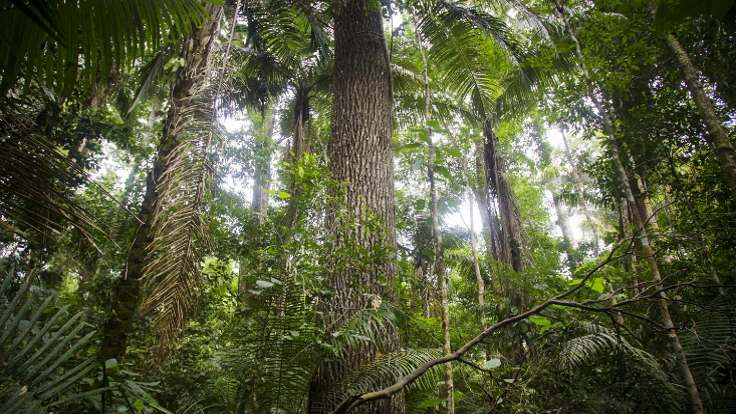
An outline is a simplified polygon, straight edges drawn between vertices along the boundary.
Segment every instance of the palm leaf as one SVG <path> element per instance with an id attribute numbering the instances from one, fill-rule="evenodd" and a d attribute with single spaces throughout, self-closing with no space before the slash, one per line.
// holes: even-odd
<path id="1" fill-rule="evenodd" d="M 191 28 L 204 18 L 204 9 L 198 0 L 162 0 L 153 2 L 146 0 L 113 1 L 103 0 L 59 1 L 37 0 L 29 2 L 4 0 L 0 9 L 0 68 L 0 96 L 5 96 L 20 77 L 25 81 L 38 78 L 61 95 L 68 95 L 80 79 L 88 87 L 98 81 L 105 81 L 114 68 L 120 69 L 128 66 L 147 51 L 160 49 L 162 43 L 170 41 L 187 34 Z"/>
<path id="2" fill-rule="evenodd" d="M 84 335 L 80 334 L 88 324 L 81 320 L 81 313 L 69 317 L 65 307 L 53 312 L 48 320 L 42 317 L 49 309 L 54 296 L 47 297 L 31 312 L 35 302 L 31 290 L 32 275 L 27 275 L 21 286 L 9 301 L 0 300 L 0 326 L 2 333 L 0 340 L 0 412 L 46 413 L 49 407 L 57 405 L 60 397 L 65 397 L 64 401 L 70 401 L 74 395 L 66 396 L 77 385 L 82 378 L 91 373 L 98 365 L 91 359 L 77 360 L 83 348 L 89 343 L 95 332 L 91 331 Z M 2 279 L 0 294 L 4 299 L 9 293 L 10 284 L 13 277 L 7 273 Z M 87 394 L 103 392 L 101 390 L 91 390 Z"/>

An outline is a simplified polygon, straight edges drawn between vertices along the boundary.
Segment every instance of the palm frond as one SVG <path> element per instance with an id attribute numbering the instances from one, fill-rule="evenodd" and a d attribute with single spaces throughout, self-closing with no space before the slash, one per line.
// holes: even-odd
<path id="1" fill-rule="evenodd" d="M 559 355 L 562 366 L 572 369 L 593 362 L 614 352 L 618 352 L 632 362 L 631 366 L 645 376 L 652 379 L 672 395 L 676 395 L 680 393 L 677 387 L 671 383 L 667 373 L 654 356 L 645 350 L 633 345 L 616 332 L 599 324 L 581 321 L 577 323 L 575 328 L 583 334 L 564 342 Z"/>
<path id="2" fill-rule="evenodd" d="M 95 186 L 82 166 L 72 157 L 66 149 L 54 143 L 52 138 L 44 134 L 44 126 L 36 121 L 54 105 L 29 98 L 15 101 L 12 105 L 5 105 L 0 108 L 0 215 L 2 219 L 15 222 L 28 239 L 35 235 L 57 235 L 70 225 L 74 226 L 93 244 L 106 234 L 96 217 L 81 205 L 76 198 L 75 189 L 83 185 Z M 103 188 L 97 187 L 103 193 L 107 194 Z"/>
<path id="3" fill-rule="evenodd" d="M 103 0 L 53 1 L 40 0 L 23 7 L 18 5 L 28 3 L 18 1 L 4 2 L 0 16 L 0 74 L 0 96 L 4 96 L 20 77 L 25 81 L 37 77 L 60 95 L 67 95 L 80 81 L 89 86 L 98 81 L 106 81 L 113 68 L 119 69 L 128 66 L 147 51 L 160 49 L 162 43 L 184 36 L 205 17 L 204 9 L 198 0 L 165 0 L 152 2 L 147 0 L 134 0 L 122 2 L 112 2 Z"/>
<path id="4" fill-rule="evenodd" d="M 79 359 L 84 346 L 90 342 L 95 332 L 82 333 L 88 325 L 82 319 L 82 314 L 69 315 L 66 307 L 51 313 L 49 318 L 45 316 L 54 298 L 52 294 L 38 304 L 31 293 L 32 275 L 27 275 L 16 293 L 7 301 L 13 276 L 7 273 L 2 278 L 0 285 L 0 375 L 0 412 L 46 413 L 53 407 L 83 396 L 81 392 L 69 394 L 78 384 L 80 380 L 97 367 L 93 359 Z M 85 397 L 105 390 L 98 389 L 84 392 Z"/>
<path id="5" fill-rule="evenodd" d="M 212 146 L 219 140 L 220 133 L 214 110 L 214 97 L 217 93 L 211 82 L 211 52 L 222 13 L 221 6 L 208 6 L 211 17 L 186 40 L 183 49 L 184 66 L 179 69 L 172 92 L 172 102 L 157 162 L 161 167 L 159 172 L 154 167 L 157 198 L 151 215 L 150 234 L 151 241 L 144 273 L 146 295 L 143 304 L 144 313 L 154 314 L 154 323 L 159 333 L 160 345 L 165 346 L 183 329 L 187 313 L 193 304 L 200 278 L 201 261 L 209 248 L 208 233 L 203 219 L 213 171 L 209 161 Z"/>
<path id="6" fill-rule="evenodd" d="M 309 388 L 314 372 L 323 352 L 323 347 L 313 313 L 304 291 L 290 271 L 278 272 L 266 280 L 259 280 L 266 275 L 257 275 L 259 279 L 254 288 L 262 308 L 257 317 L 262 318 L 261 327 L 255 332 L 248 332 L 240 338 L 241 343 L 225 355 L 225 365 L 241 380 L 238 388 L 240 404 L 253 412 L 286 413 L 305 411 Z"/>
<path id="7" fill-rule="evenodd" d="M 354 371 L 350 373 L 329 393 L 327 400 L 335 406 L 351 397 L 380 389 L 395 382 L 410 373 L 419 366 L 442 356 L 442 349 L 407 349 L 384 355 Z M 420 390 L 437 390 L 437 384 L 444 380 L 444 369 L 441 365 L 430 369 L 427 373 L 405 388 L 407 391 Z"/>
<path id="8" fill-rule="evenodd" d="M 693 321 L 692 326 L 680 335 L 683 347 L 690 367 L 700 390 L 709 396 L 708 400 L 714 402 L 727 402 L 729 391 L 733 392 L 733 386 L 724 386 L 724 376 L 736 361 L 736 316 L 730 309 L 730 304 L 722 300 L 713 304 L 721 306 L 720 310 L 714 306 L 715 311 L 706 311 Z M 731 397 L 731 403 L 735 402 Z"/>

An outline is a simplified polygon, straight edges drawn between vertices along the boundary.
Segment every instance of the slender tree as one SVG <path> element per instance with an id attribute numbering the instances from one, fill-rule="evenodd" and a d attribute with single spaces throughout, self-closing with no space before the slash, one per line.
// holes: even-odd
<path id="1" fill-rule="evenodd" d="M 275 116 L 275 103 L 270 101 L 259 115 L 260 118 L 254 136 L 255 141 L 254 150 L 254 177 L 252 199 L 252 209 L 258 220 L 259 224 L 264 223 L 268 208 L 268 192 L 270 187 L 271 175 L 271 161 L 273 149 L 273 135 Z"/>
<path id="2" fill-rule="evenodd" d="M 588 95 L 599 114 L 606 138 L 606 142 L 624 198 L 632 208 L 633 221 L 635 228 L 635 234 L 638 238 L 641 253 L 649 268 L 654 284 L 660 291 L 657 303 L 663 325 L 667 332 L 667 336 L 671 351 L 678 360 L 678 366 L 690 398 L 692 412 L 696 414 L 704 413 L 703 403 L 671 316 L 666 294 L 662 288 L 662 279 L 655 252 L 650 243 L 647 227 L 648 217 L 643 217 L 631 186 L 630 175 L 624 166 L 619 144 L 616 138 L 614 128 L 608 112 L 596 94 L 594 85 L 582 53 L 581 47 L 574 30 L 570 25 L 565 10 L 559 0 L 556 0 L 557 11 L 571 40 L 574 44 L 579 66 L 588 88 Z"/>
<path id="3" fill-rule="evenodd" d="M 430 123 L 432 119 L 432 94 L 429 73 L 429 64 L 422 38 L 416 34 L 416 44 L 418 49 L 422 66 L 423 93 L 424 103 L 424 118 L 427 149 L 427 179 L 429 183 L 430 211 L 432 226 L 432 234 L 433 256 L 432 274 L 438 278 L 440 289 L 442 316 L 443 344 L 443 352 L 448 355 L 452 352 L 450 337 L 449 292 L 449 276 L 445 268 L 443 246 L 438 209 L 438 199 L 435 173 L 436 151 L 432 135 L 433 131 Z M 445 366 L 445 389 L 446 413 L 454 414 L 454 385 L 452 363 Z M 413 26 L 416 33 L 416 25 L 414 16 L 412 16 Z"/>
<path id="4" fill-rule="evenodd" d="M 673 53 L 678 63 L 688 90 L 709 132 L 706 136 L 718 159 L 723 178 L 732 191 L 736 191 L 736 153 L 726 130 L 719 118 L 712 100 L 706 93 L 700 80 L 697 69 L 687 52 L 673 33 L 666 35 L 666 43 Z"/>

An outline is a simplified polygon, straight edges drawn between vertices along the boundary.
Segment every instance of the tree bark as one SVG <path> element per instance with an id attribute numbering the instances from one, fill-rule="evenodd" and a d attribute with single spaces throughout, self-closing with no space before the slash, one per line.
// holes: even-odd
<path id="1" fill-rule="evenodd" d="M 328 148 L 333 179 L 343 184 L 329 218 L 329 231 L 333 236 L 334 249 L 331 282 L 334 293 L 326 302 L 325 316 L 327 327 L 349 320 L 357 311 L 379 306 L 380 301 L 393 301 L 391 285 L 395 272 L 395 232 L 392 145 L 392 98 L 388 57 L 384 37 L 380 3 L 366 0 L 335 0 L 333 4 L 335 49 L 335 63 L 332 135 Z M 390 332 L 380 344 L 370 343 L 349 350 L 347 357 L 325 363 L 318 370 L 310 388 L 309 413 L 330 413 L 340 403 L 328 395 L 339 389 L 347 374 L 379 356 L 399 349 L 398 333 Z M 359 408 L 358 413 L 402 413 L 404 409 L 403 399 L 400 395 Z"/>
<path id="2" fill-rule="evenodd" d="M 477 184 L 471 186 L 476 202 L 478 206 L 481 219 L 482 233 L 486 247 L 486 251 L 489 267 L 493 259 L 499 260 L 499 255 L 497 247 L 498 234 L 497 227 L 497 221 L 495 220 L 495 210 L 493 210 L 488 196 L 489 190 L 485 176 L 485 170 L 483 164 L 483 152 L 482 148 L 479 144 L 476 148 L 475 165 L 477 180 Z"/>
<path id="3" fill-rule="evenodd" d="M 719 162 L 723 178 L 726 184 L 732 191 L 736 190 L 736 152 L 726 131 L 716 112 L 713 102 L 706 94 L 698 76 L 697 70 L 687 52 L 673 34 L 667 34 L 666 41 L 676 58 L 678 62 L 688 89 L 708 130 L 708 141 L 715 152 Z"/>
<path id="4" fill-rule="evenodd" d="M 158 150 L 152 169 L 147 176 L 145 193 L 138 216 L 143 221 L 137 229 L 128 253 L 125 267 L 120 278 L 113 287 L 110 314 L 102 329 L 102 343 L 99 356 L 104 360 L 114 358 L 119 360 L 125 355 L 127 348 L 127 341 L 141 298 L 141 280 L 147 260 L 148 247 L 152 240 L 151 228 L 154 208 L 158 201 L 157 186 L 161 177 L 168 168 L 167 161 L 171 159 L 170 155 L 178 144 L 178 135 L 184 123 L 183 118 L 199 89 L 200 81 L 207 77 L 202 72 L 207 69 L 210 53 L 222 12 L 222 7 L 211 5 L 207 7 L 211 16 L 202 27 L 194 29 L 184 42 L 182 48 L 182 57 L 185 63 L 177 72 L 171 95 L 171 101 Z"/>
<path id="5" fill-rule="evenodd" d="M 504 175 L 503 165 L 498 158 L 496 146 L 498 141 L 490 126 L 487 122 L 483 129 L 484 141 L 484 161 L 487 186 L 490 190 L 488 197 L 495 197 L 498 205 L 500 224 L 500 244 L 499 255 L 503 262 L 507 263 L 516 271 L 521 271 L 523 267 L 522 258 L 521 224 L 510 186 Z"/>

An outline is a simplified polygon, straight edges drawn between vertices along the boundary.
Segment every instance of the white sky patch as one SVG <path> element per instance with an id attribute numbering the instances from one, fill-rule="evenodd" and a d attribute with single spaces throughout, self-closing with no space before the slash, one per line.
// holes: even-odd
<path id="1" fill-rule="evenodd" d="M 99 182 L 111 172 L 115 174 L 114 190 L 122 190 L 128 177 L 132 170 L 132 166 L 122 160 L 119 156 L 119 151 L 116 146 L 116 145 L 106 140 L 102 140 L 102 155 L 100 159 L 99 168 L 90 175 L 91 182 Z"/>
<path id="2" fill-rule="evenodd" d="M 481 236 L 482 226 L 480 212 L 473 198 L 472 204 L 465 195 L 459 207 L 459 208 L 443 217 L 443 222 L 446 227 L 461 227 L 469 230 L 470 224 L 471 210 L 474 223 L 474 229 L 477 236 Z M 577 208 L 571 208 L 563 204 L 562 208 L 565 208 L 568 216 L 568 227 L 570 231 L 573 244 L 576 245 L 582 241 L 590 239 L 589 231 L 584 230 L 585 220 L 583 214 L 579 212 Z M 552 162 L 558 166 L 564 163 L 564 144 L 561 130 L 555 126 L 548 126 L 546 130 L 546 139 L 554 149 Z M 552 236 L 561 238 L 562 234 L 557 222 L 557 216 L 552 199 L 552 195 L 549 191 L 543 190 L 543 206 L 548 212 L 552 226 L 550 227 Z M 536 160 L 536 154 L 526 154 Z"/>
<path id="3" fill-rule="evenodd" d="M 237 114 L 236 116 L 230 117 L 220 117 L 218 120 L 228 133 L 233 133 L 245 130 L 249 126 L 250 122 L 244 114 Z"/>

